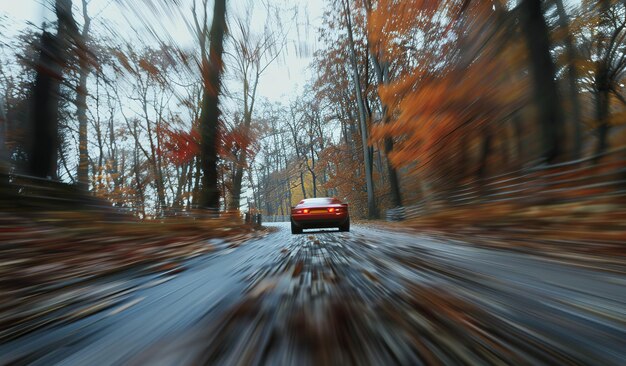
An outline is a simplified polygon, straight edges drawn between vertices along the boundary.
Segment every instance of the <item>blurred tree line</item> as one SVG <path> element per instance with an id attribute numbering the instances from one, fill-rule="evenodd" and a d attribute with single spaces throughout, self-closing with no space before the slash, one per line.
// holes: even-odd
<path id="1" fill-rule="evenodd" d="M 279 103 L 266 102 L 257 92 L 265 70 L 291 48 L 299 52 L 302 45 L 288 38 L 282 5 L 263 2 L 264 22 L 263 30 L 252 29 L 254 2 L 246 2 L 249 10 L 233 14 L 227 13 L 225 1 L 194 0 L 187 5 L 163 1 L 151 4 L 129 2 L 136 8 L 183 15 L 194 35 L 194 46 L 186 49 L 164 38 L 153 44 L 141 44 L 95 31 L 88 0 L 54 0 L 55 22 L 38 28 L 30 26 L 5 44 L 0 71 L 0 131 L 3 183 L 17 181 L 12 177 L 26 175 L 60 181 L 145 217 L 200 207 L 235 210 L 246 200 L 248 209 L 261 211 L 268 215 L 288 215 L 290 207 L 302 198 L 332 195 L 350 202 L 356 216 L 378 218 L 386 209 L 426 201 L 435 195 L 506 173 L 576 161 L 590 165 L 623 160 L 625 101 L 624 92 L 626 5 L 610 0 L 567 2 L 560 0 L 480 1 L 470 0 L 440 1 L 334 0 L 327 4 L 311 69 L 314 75 L 301 94 Z M 81 15 L 72 14 L 72 5 L 81 10 Z"/>
<path id="2" fill-rule="evenodd" d="M 2 182 L 8 189 L 5 199 L 14 202 L 28 198 L 23 186 L 52 185 L 68 193 L 99 197 L 142 218 L 197 208 L 238 210 L 244 169 L 249 156 L 254 155 L 252 117 L 260 75 L 280 54 L 284 40 L 280 12 L 270 5 L 259 10 L 266 18 L 263 30 L 251 29 L 253 2 L 249 2 L 246 13 L 227 16 L 226 0 L 195 0 L 184 4 L 127 2 L 126 6 L 141 15 L 163 12 L 186 19 L 193 36 L 193 46 L 178 45 L 171 38 L 156 36 L 156 42 L 146 35 L 146 41 L 132 39 L 109 29 L 103 21 L 90 13 L 97 2 L 86 0 L 51 0 L 43 5 L 53 10 L 53 21 L 38 28 L 32 23 L 15 37 L 3 39 L 3 60 L 0 66 Z M 164 24 L 145 22 L 146 29 L 157 29 Z M 224 90 L 223 77 L 230 77 L 229 90 Z M 235 100 L 225 107 L 224 98 Z M 234 28 L 228 33 L 227 20 Z"/>
<path id="3" fill-rule="evenodd" d="M 320 35 L 323 48 L 317 51 L 314 66 L 316 75 L 310 88 L 313 112 L 342 136 L 334 139 L 320 133 L 314 134 L 319 141 L 315 173 L 299 170 L 324 187 L 320 194 L 332 193 L 352 203 L 357 215 L 377 218 L 383 209 L 422 202 L 448 196 L 473 182 L 479 186 L 488 178 L 511 172 L 570 164 L 590 165 L 623 161 L 625 101 L 624 92 L 626 7 L 623 2 L 610 0 L 569 2 L 559 0 L 483 1 L 438 1 L 336 0 L 328 5 Z M 289 206 L 294 188 L 284 194 L 274 194 L 308 179 L 291 175 L 287 164 L 283 163 L 276 172 L 264 174 L 269 183 L 259 185 L 274 206 Z M 313 155 L 302 159 L 297 151 L 285 160 L 311 162 Z M 316 125 L 316 118 L 303 118 L 301 123 Z M 309 143 L 292 140 L 297 146 L 313 146 Z M 315 195 L 315 188 L 298 196 Z M 288 184 L 280 183 L 280 175 L 286 175 Z M 623 179 L 617 175 L 604 179 Z"/>

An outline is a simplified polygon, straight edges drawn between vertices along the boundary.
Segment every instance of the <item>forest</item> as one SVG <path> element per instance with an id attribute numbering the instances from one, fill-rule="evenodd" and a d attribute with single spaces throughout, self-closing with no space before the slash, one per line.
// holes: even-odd
<path id="1" fill-rule="evenodd" d="M 290 19 L 302 17 L 302 10 L 288 5 L 248 2 L 244 8 L 230 11 L 224 1 L 163 2 L 129 2 L 127 8 L 145 15 L 143 26 L 152 31 L 164 26 L 147 15 L 177 14 L 185 18 L 194 44 L 183 47 L 167 36 L 137 38 L 120 34 L 99 23 L 93 0 L 56 0 L 47 5 L 55 13 L 51 24 L 35 24 L 2 41 L 0 71 L 0 149 L 3 183 L 16 201 L 21 187 L 37 179 L 53 182 L 141 219 L 188 213 L 198 208 L 261 213 L 270 220 L 284 218 L 301 198 L 335 196 L 350 203 L 354 217 L 374 219 L 424 215 L 455 207 L 501 202 L 546 202 L 594 199 L 623 190 L 626 101 L 623 93 L 626 64 L 626 7 L 621 1 L 589 1 L 434 1 L 340 0 L 325 2 L 310 66 L 311 76 L 298 95 L 272 101 L 257 92 L 268 67 L 283 62 L 287 53 L 301 52 L 303 42 L 288 35 L 307 27 Z M 9 27 L 6 16 L 0 27 Z"/>
<path id="2" fill-rule="evenodd" d="M 429 365 L 576 364 L 623 365 L 626 358 L 626 250 L 626 1 L 608 0 L 0 0 L 0 364 L 345 365 Z"/>

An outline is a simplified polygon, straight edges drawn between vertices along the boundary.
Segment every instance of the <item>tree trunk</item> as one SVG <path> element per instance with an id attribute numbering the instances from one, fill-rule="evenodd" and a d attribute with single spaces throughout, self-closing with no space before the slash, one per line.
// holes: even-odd
<path id="1" fill-rule="evenodd" d="M 594 162 L 599 162 L 602 154 L 606 151 L 608 146 L 609 118 L 609 109 L 610 101 L 609 97 L 610 91 L 609 64 L 611 44 L 607 45 L 607 40 L 604 33 L 600 32 L 598 42 L 600 49 L 606 48 L 604 56 L 599 60 L 596 72 L 595 81 L 596 97 L 595 102 L 596 106 L 595 115 L 598 127 L 596 132 L 598 139 L 595 154 Z M 609 19 L 607 14 L 610 8 L 610 2 L 607 0 L 601 0 L 601 5 L 600 24 L 605 27 L 609 24 Z"/>
<path id="2" fill-rule="evenodd" d="M 145 197 L 144 192 L 145 188 L 141 177 L 139 163 L 139 152 L 138 143 L 136 140 L 134 149 L 133 160 L 133 166 L 134 176 L 136 187 L 136 191 L 138 196 L 139 202 L 135 202 L 134 205 L 141 215 L 141 219 L 145 218 Z M 136 122 L 134 124 L 135 134 L 137 129 L 137 120 L 133 120 Z"/>
<path id="3" fill-rule="evenodd" d="M 526 35 L 529 54 L 530 66 L 532 74 L 534 99 L 538 109 L 538 117 L 541 130 L 542 146 L 541 155 L 544 161 L 551 163 L 561 154 L 562 124 L 563 126 L 561 104 L 555 79 L 555 67 L 550 54 L 549 31 L 542 12 L 540 0 L 523 0 L 520 6 L 522 13 L 522 26 Z"/>
<path id="4" fill-rule="evenodd" d="M 196 162 L 197 158 L 195 158 L 190 162 L 190 166 L 188 171 L 187 186 L 187 199 L 186 208 L 191 209 L 196 204 L 197 188 L 199 181 L 199 167 L 198 169 L 199 164 Z"/>
<path id="5" fill-rule="evenodd" d="M 582 157 L 582 125 L 581 110 L 577 83 L 578 77 L 575 65 L 577 57 L 573 39 L 569 29 L 569 18 L 564 7 L 562 0 L 554 0 L 557 10 L 559 27 L 564 31 L 566 35 L 564 41 L 568 62 L 568 98 L 571 105 L 571 112 L 572 122 L 574 129 L 574 144 L 573 159 L 579 159 Z"/>
<path id="6" fill-rule="evenodd" d="M 202 74 L 204 85 L 202 104 L 202 110 L 200 119 L 201 143 L 202 189 L 201 193 L 200 206 L 209 209 L 218 210 L 220 194 L 218 186 L 218 176 L 217 165 L 218 159 L 217 152 L 220 112 L 218 103 L 221 84 L 221 76 L 223 68 L 222 56 L 223 52 L 223 40 L 226 29 L 225 15 L 226 11 L 226 0 L 215 0 L 214 4 L 213 19 L 210 34 L 210 50 L 209 59 L 203 52 L 202 69 Z"/>
<path id="7" fill-rule="evenodd" d="M 396 168 L 393 165 L 390 160 L 390 155 L 392 152 L 394 143 L 392 137 L 386 137 L 383 142 L 385 155 L 387 162 L 387 172 L 389 180 L 393 208 L 402 206 L 402 200 L 400 187 Z M 373 64 L 375 69 L 379 85 L 385 85 L 389 83 L 388 66 L 381 67 L 377 57 L 372 57 Z M 388 115 L 388 106 L 383 103 L 381 98 L 383 124 L 387 124 L 391 121 Z"/>
<path id="8" fill-rule="evenodd" d="M 258 202 L 259 204 L 258 195 L 258 190 L 255 189 L 254 181 L 252 171 L 252 169 L 248 169 L 247 174 L 248 172 L 248 179 L 252 192 L 253 199 L 253 203 L 255 210 L 259 208 Z"/>
<path id="9" fill-rule="evenodd" d="M 609 129 L 609 99 L 610 87 L 608 81 L 608 69 L 602 60 L 596 74 L 595 86 L 596 88 L 596 98 L 595 102 L 596 106 L 595 116 L 598 124 L 597 131 L 598 140 L 595 152 L 595 160 L 596 162 L 600 160 L 600 156 L 606 151 L 608 144 L 607 140 Z"/>
<path id="10" fill-rule="evenodd" d="M 346 25 L 347 29 L 350 51 L 350 59 L 353 71 L 353 76 L 355 88 L 356 99 L 358 107 L 364 158 L 365 172 L 367 194 L 368 212 L 368 219 L 378 218 L 378 212 L 374 194 L 374 188 L 371 156 L 368 147 L 368 133 L 366 111 L 362 93 L 359 73 L 354 42 L 353 38 L 349 0 L 344 0 Z"/>
<path id="11" fill-rule="evenodd" d="M 317 197 L 317 186 L 316 179 L 317 181 L 317 176 L 313 171 L 311 173 L 312 177 L 313 198 Z"/>
<path id="12" fill-rule="evenodd" d="M 4 102 L 3 100 L 0 100 L 0 173 L 7 173 L 9 165 L 7 148 L 6 141 L 7 143 L 8 122 L 3 106 Z"/>
<path id="13" fill-rule="evenodd" d="M 311 164 L 309 167 L 308 160 L 307 158 L 307 167 L 311 175 L 312 179 L 313 197 L 317 197 L 317 175 L 315 172 L 315 154 L 314 147 L 313 134 L 311 130 L 309 133 L 309 148 L 311 156 Z"/>
<path id="14" fill-rule="evenodd" d="M 243 176 L 243 167 L 238 163 L 235 169 L 235 173 L 233 174 L 231 195 L 229 205 L 229 210 L 239 210 L 240 206 L 240 202 L 242 186 Z M 243 156 L 245 154 L 242 152 Z"/>
<path id="15" fill-rule="evenodd" d="M 87 112 L 87 81 L 90 70 L 87 42 L 89 34 L 91 19 L 88 15 L 87 8 L 87 0 L 82 0 L 83 14 L 84 22 L 80 38 L 80 46 L 78 51 L 79 63 L 79 82 L 76 99 L 77 115 L 79 126 L 79 161 L 77 173 L 78 187 L 84 190 L 89 190 L 89 185 L 88 166 L 89 162 L 88 147 Z"/>
<path id="16" fill-rule="evenodd" d="M 183 165 L 179 172 L 177 168 L 177 171 L 179 173 L 177 186 L 172 205 L 175 208 L 179 209 L 183 207 L 183 200 L 182 198 L 183 190 L 187 183 L 187 172 L 191 164 L 187 163 Z"/>
<path id="17" fill-rule="evenodd" d="M 304 182 L 304 174 L 301 169 L 300 174 L 300 180 L 303 197 L 303 199 L 306 199 L 307 197 Z"/>
<path id="18" fill-rule="evenodd" d="M 146 156 L 151 165 L 154 182 L 156 187 L 157 203 L 157 213 L 161 214 L 166 207 L 165 196 L 165 188 L 159 164 L 159 158 L 157 152 L 158 148 L 155 143 L 155 139 L 153 136 L 153 131 L 147 109 L 148 102 L 147 97 L 147 92 L 148 88 L 147 83 L 145 87 L 142 91 L 142 104 L 146 125 L 146 129 L 148 137 L 148 141 L 150 146 L 150 154 Z M 158 120 L 156 123 L 155 131 L 158 131 Z"/>
<path id="19" fill-rule="evenodd" d="M 232 196 L 229 205 L 229 209 L 232 210 L 238 211 L 240 207 L 240 203 L 244 170 L 244 167 L 248 158 L 248 145 L 244 146 L 241 146 L 241 152 L 237 159 L 235 172 L 232 183 Z M 244 129 L 246 137 L 250 135 L 250 129 L 252 121 L 252 113 L 254 106 L 256 91 L 256 87 L 258 84 L 258 75 L 253 85 L 253 90 L 250 102 L 248 104 L 248 82 L 244 80 Z"/>
<path id="20" fill-rule="evenodd" d="M 33 134 L 30 147 L 28 172 L 35 177 L 48 178 L 57 178 L 57 163 L 59 139 L 59 104 L 60 86 L 63 71 L 67 63 L 70 40 L 75 34 L 76 28 L 72 15 L 72 0 L 55 0 L 55 11 L 58 21 L 57 34 L 54 36 L 46 31 L 42 33 L 39 57 L 32 96 L 32 122 Z"/>
<path id="21" fill-rule="evenodd" d="M 192 196 L 191 205 L 194 209 L 200 207 L 201 185 L 202 170 L 202 166 L 200 157 L 197 157 L 194 162 L 194 172 L 192 192 L 193 192 Z"/>
<path id="22" fill-rule="evenodd" d="M 287 195 L 288 201 L 287 205 L 290 208 L 292 204 L 292 199 L 291 182 L 289 174 L 287 172 L 288 168 L 288 164 L 287 157 L 283 155 L 284 166 L 283 168 L 285 172 L 286 176 L 286 178 L 284 184 L 286 184 Z M 285 139 L 281 137 L 281 146 L 282 152 L 286 153 L 285 140 Z M 290 210 L 287 211 L 290 212 Z"/>
<path id="23" fill-rule="evenodd" d="M 287 198 L 288 202 L 287 203 L 287 207 L 289 207 L 289 209 L 292 205 L 292 197 L 291 186 L 289 181 L 288 179 L 286 183 L 287 187 Z"/>

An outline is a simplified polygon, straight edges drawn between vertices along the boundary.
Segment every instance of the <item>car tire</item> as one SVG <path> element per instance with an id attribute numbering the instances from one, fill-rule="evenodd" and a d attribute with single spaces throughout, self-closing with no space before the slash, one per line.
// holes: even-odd
<path id="1" fill-rule="evenodd" d="M 302 228 L 301 228 L 297 226 L 292 222 L 291 223 L 291 233 L 294 234 L 302 234 Z"/>
<path id="2" fill-rule="evenodd" d="M 350 223 L 349 218 L 344 225 L 339 226 L 339 231 L 342 232 L 349 232 L 350 230 Z"/>

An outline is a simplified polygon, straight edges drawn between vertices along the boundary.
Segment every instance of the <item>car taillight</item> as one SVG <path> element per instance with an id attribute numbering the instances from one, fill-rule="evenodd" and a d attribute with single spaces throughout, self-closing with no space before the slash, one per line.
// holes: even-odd
<path id="1" fill-rule="evenodd" d="M 306 214 L 309 213 L 310 210 L 308 209 L 303 209 L 302 212 Z"/>

